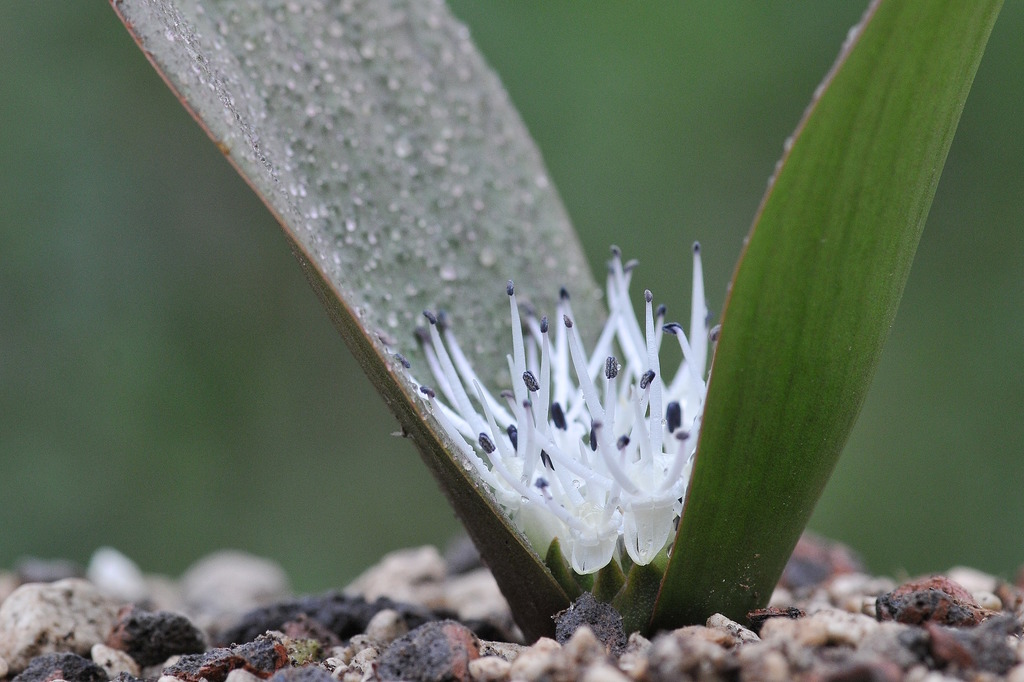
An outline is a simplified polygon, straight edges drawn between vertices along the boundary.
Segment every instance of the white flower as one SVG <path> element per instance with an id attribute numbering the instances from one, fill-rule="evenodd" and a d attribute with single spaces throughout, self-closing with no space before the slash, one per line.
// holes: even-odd
<path id="1" fill-rule="evenodd" d="M 424 312 L 431 325 L 422 336 L 424 351 L 436 384 L 420 388 L 445 431 L 518 528 L 542 557 L 555 537 L 576 574 L 597 572 L 624 550 L 635 564 L 650 563 L 668 544 L 680 516 L 699 431 L 705 398 L 709 333 L 699 244 L 693 245 L 693 282 L 689 339 L 678 323 L 665 324 L 665 306 L 654 308 L 652 292 L 646 290 L 644 324 L 639 323 L 627 291 L 636 262 L 623 263 L 618 248 L 613 248 L 607 286 L 609 317 L 594 348 L 588 354 L 582 343 L 566 290 L 562 290 L 555 324 L 527 313 L 524 326 L 512 281 L 507 284 L 512 325 L 512 354 L 507 356 L 512 388 L 496 398 L 484 386 L 461 349 L 445 317 Z M 670 380 L 663 373 L 659 354 L 664 333 L 675 336 L 682 351 L 682 360 Z"/>

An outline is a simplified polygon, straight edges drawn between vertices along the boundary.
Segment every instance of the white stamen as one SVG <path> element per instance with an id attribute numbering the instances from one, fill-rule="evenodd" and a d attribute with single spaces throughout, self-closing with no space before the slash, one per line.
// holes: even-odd
<path id="1" fill-rule="evenodd" d="M 554 340 L 532 311 L 522 319 L 511 280 L 507 286 L 512 326 L 512 353 L 506 357 L 512 385 L 502 401 L 487 392 L 450 328 L 432 322 L 423 352 L 441 395 L 424 388 L 433 413 L 467 465 L 475 472 L 542 557 L 553 539 L 558 538 L 566 559 L 578 574 L 597 572 L 624 549 L 634 564 L 646 564 L 671 546 L 672 529 L 680 516 L 702 417 L 708 349 L 708 319 L 699 249 L 695 244 L 689 339 L 679 324 L 667 324 L 655 311 L 651 292 L 645 292 L 645 316 L 641 325 L 628 294 L 634 263 L 624 264 L 614 249 L 606 285 L 610 316 L 588 356 L 567 294 L 563 291 L 556 310 Z M 665 329 L 675 334 L 683 355 L 671 380 L 663 375 L 660 351 Z M 672 420 L 675 431 L 667 436 L 665 405 L 674 402 Z M 506 430 L 516 427 L 515 440 Z"/>

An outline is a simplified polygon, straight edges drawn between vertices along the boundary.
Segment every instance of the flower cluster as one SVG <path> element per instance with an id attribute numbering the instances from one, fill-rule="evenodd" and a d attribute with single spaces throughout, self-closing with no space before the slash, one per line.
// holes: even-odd
<path id="1" fill-rule="evenodd" d="M 693 245 L 693 284 L 689 338 L 678 323 L 665 323 L 666 307 L 654 307 L 652 292 L 644 291 L 644 322 L 638 321 L 628 290 L 636 261 L 623 263 L 619 250 L 613 247 L 607 283 L 608 320 L 591 352 L 586 352 L 566 290 L 562 290 L 554 323 L 525 308 L 521 316 L 512 280 L 507 283 L 512 329 L 512 354 L 507 357 L 512 387 L 495 397 L 484 386 L 461 349 L 445 315 L 424 314 L 430 324 L 419 336 L 436 384 L 420 387 L 434 414 L 463 457 L 541 556 L 555 537 L 576 574 L 589 574 L 601 569 L 624 550 L 635 564 L 647 564 L 667 547 L 680 516 L 698 436 L 705 397 L 709 332 L 699 245 Z M 676 337 L 683 358 L 671 378 L 664 375 L 659 355 L 664 334 Z"/>

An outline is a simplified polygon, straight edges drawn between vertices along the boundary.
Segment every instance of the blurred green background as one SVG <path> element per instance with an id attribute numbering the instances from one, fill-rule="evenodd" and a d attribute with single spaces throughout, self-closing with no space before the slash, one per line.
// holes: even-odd
<path id="1" fill-rule="evenodd" d="M 274 221 L 162 83 L 106 4 L 51 1 L 0 3 L 0 527 L 0 567 L 28 554 L 86 560 L 98 545 L 112 544 L 152 571 L 175 574 L 208 550 L 231 546 L 274 557 L 305 591 L 341 585 L 389 549 L 429 542 L 443 545 L 459 527 L 410 445 L 388 435 L 397 428 L 311 294 Z M 503 80 L 539 146 L 598 274 L 612 242 L 641 260 L 640 280 L 687 317 L 690 242 L 703 241 L 710 308 L 718 313 L 739 249 L 781 148 L 865 3 L 807 1 L 782 3 L 457 2 L 451 3 Z M 1024 560 L 1024 229 L 1024 90 L 1020 86 L 1024 5 L 1009 2 L 997 24 L 961 122 L 896 323 L 860 421 L 812 522 L 813 529 L 851 544 L 878 572 L 915 574 L 965 563 L 1009 577 Z"/>

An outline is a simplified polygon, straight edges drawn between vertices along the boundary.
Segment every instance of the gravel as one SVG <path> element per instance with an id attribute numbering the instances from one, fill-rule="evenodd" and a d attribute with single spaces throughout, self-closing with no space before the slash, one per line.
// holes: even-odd
<path id="1" fill-rule="evenodd" d="M 490 573 L 461 552 L 452 571 L 435 548 L 419 548 L 390 554 L 341 592 L 293 597 L 285 574 L 274 562 L 236 552 L 216 554 L 201 561 L 178 580 L 143 575 L 128 558 L 104 547 L 84 574 L 93 581 L 68 576 L 70 562 L 35 562 L 0 575 L 0 678 L 25 682 L 80 681 L 155 682 L 370 682 L 376 680 L 488 682 L 600 682 L 846 680 L 933 682 L 955 680 L 1024 682 L 1024 643 L 1020 640 L 1024 607 L 1024 570 L 1014 584 L 966 567 L 902 582 L 866 574 L 856 555 L 844 547 L 809 536 L 802 543 L 768 607 L 738 622 L 716 613 L 705 622 L 646 638 L 636 633 L 626 636 L 616 615 L 586 597 L 558 617 L 558 637 L 525 644 Z M 55 582 L 24 582 L 53 577 Z"/>

